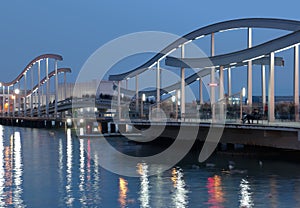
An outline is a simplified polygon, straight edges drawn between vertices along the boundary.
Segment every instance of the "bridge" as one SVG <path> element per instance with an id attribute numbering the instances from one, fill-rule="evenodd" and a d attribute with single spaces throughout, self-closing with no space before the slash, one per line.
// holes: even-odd
<path id="1" fill-rule="evenodd" d="M 288 138 L 294 140 L 289 147 L 293 146 L 300 150 L 299 139 L 299 55 L 300 33 L 300 21 L 282 19 L 260 18 L 248 18 L 222 22 L 203 27 L 189 33 L 174 41 L 150 59 L 136 68 L 117 74 L 109 74 L 109 81 L 114 83 L 115 94 L 108 98 L 99 98 L 96 94 L 87 98 L 67 95 L 66 74 L 71 72 L 71 68 L 58 68 L 58 62 L 63 60 L 62 56 L 54 54 L 45 54 L 37 57 L 30 62 L 12 82 L 1 82 L 0 107 L 1 122 L 10 124 L 25 120 L 58 123 L 66 125 L 67 119 L 74 118 L 74 123 L 78 123 L 78 119 L 85 118 L 89 126 L 107 119 L 105 115 L 106 110 L 110 121 L 121 126 L 131 125 L 138 133 L 143 129 L 147 129 L 150 123 L 160 127 L 162 119 L 167 123 L 166 135 L 172 135 L 170 129 L 182 125 L 188 129 L 192 126 L 208 127 L 207 124 L 224 124 L 226 129 L 245 129 L 258 131 L 257 135 L 275 135 L 272 133 L 279 131 L 286 132 Z M 281 103 L 275 103 L 275 76 L 277 68 L 284 66 L 286 62 L 279 54 L 283 51 L 293 50 L 293 101 L 285 112 L 281 112 L 282 108 Z M 218 32 L 220 36 L 231 30 L 247 30 L 247 47 L 236 51 L 224 54 L 215 54 L 215 36 Z M 201 39 L 207 40 L 209 36 L 210 53 L 209 57 L 187 57 L 189 44 Z M 257 28 L 285 31 L 284 35 L 256 45 L 253 44 L 253 30 Z M 180 81 L 162 88 L 162 77 L 163 65 L 179 69 L 180 75 Z M 247 83 L 237 92 L 232 92 L 232 73 L 246 66 L 247 68 Z M 261 101 L 253 102 L 253 65 L 261 66 L 261 76 Z M 149 90 L 139 89 L 139 77 L 150 71 L 155 72 L 156 89 Z M 186 99 L 186 87 L 196 82 L 199 82 L 199 100 L 195 103 L 189 103 Z M 259 114 L 257 124 L 242 124 L 241 120 L 244 112 L 250 114 L 256 108 Z M 203 81 L 207 76 L 210 80 L 209 84 L 210 98 L 209 103 L 204 103 L 203 96 Z M 129 80 L 135 80 L 135 89 L 128 89 Z M 186 77 L 186 69 L 193 69 L 194 73 Z M 284 115 L 288 115 L 289 122 L 280 122 Z M 247 103 L 242 101 L 247 93 Z M 226 141 L 236 143 L 235 138 Z M 250 137 L 245 144 L 253 142 Z M 176 52 L 181 53 L 180 57 L 175 56 Z M 255 144 L 266 145 L 259 142 L 255 140 Z M 283 136 L 279 141 L 278 146 L 282 143 Z M 97 132 L 100 128 L 94 128 L 93 131 Z M 227 80 L 223 77 L 227 71 Z M 227 86 L 227 92 L 225 92 L 225 82 Z M 50 88 L 55 93 L 50 94 Z M 268 86 L 265 84 L 268 77 Z M 54 83 L 51 88 L 51 79 Z"/>

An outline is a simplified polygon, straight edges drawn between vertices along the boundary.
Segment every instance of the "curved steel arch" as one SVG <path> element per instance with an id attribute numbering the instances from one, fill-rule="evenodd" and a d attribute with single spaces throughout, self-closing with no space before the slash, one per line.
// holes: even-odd
<path id="1" fill-rule="evenodd" d="M 9 82 L 2 82 L 2 85 L 5 86 L 10 86 L 15 84 L 23 77 L 25 72 L 29 70 L 35 63 L 39 61 L 47 58 L 54 59 L 60 61 L 64 60 L 62 59 L 64 58 L 60 55 L 54 54 L 45 54 L 41 55 L 35 58 L 28 64 L 27 65 L 17 77 L 13 80 Z"/>
<path id="2" fill-rule="evenodd" d="M 183 58 L 183 59 L 172 57 L 167 57 L 166 62 L 168 66 L 180 67 L 189 68 L 204 68 L 208 67 L 229 65 L 232 63 L 238 63 L 245 62 L 249 60 L 257 58 L 257 57 L 269 55 L 271 52 L 275 52 L 280 50 L 300 43 L 300 30 L 289 34 L 267 42 L 250 48 L 231 53 L 225 54 L 207 58 Z"/>
<path id="3" fill-rule="evenodd" d="M 116 81 L 120 81 L 126 78 L 130 78 L 135 76 L 147 70 L 148 68 L 175 48 L 177 48 L 181 45 L 191 40 L 194 40 L 199 37 L 218 32 L 225 30 L 250 27 L 253 28 L 262 28 L 277 29 L 291 31 L 296 31 L 300 30 L 300 21 L 283 19 L 265 18 L 247 18 L 245 19 L 241 19 L 231 20 L 213 24 L 208 26 L 206 26 L 191 32 L 176 40 L 172 43 L 166 47 L 159 53 L 145 63 L 138 67 L 130 71 L 121 74 L 113 75 L 109 75 L 109 80 Z"/>
<path id="4" fill-rule="evenodd" d="M 41 86 L 47 82 L 47 76 L 46 76 L 42 79 L 41 79 L 39 84 L 37 84 L 32 88 L 34 89 L 28 90 L 28 91 L 26 95 L 25 95 L 26 97 L 30 95 L 36 90 L 38 89 L 40 83 L 40 86 Z M 60 68 L 58 69 L 57 70 L 57 74 L 65 72 L 63 73 L 71 73 L 71 69 L 69 68 Z M 50 80 L 50 78 L 55 76 L 56 74 L 55 75 L 55 70 L 54 70 L 48 74 L 48 80 Z"/>

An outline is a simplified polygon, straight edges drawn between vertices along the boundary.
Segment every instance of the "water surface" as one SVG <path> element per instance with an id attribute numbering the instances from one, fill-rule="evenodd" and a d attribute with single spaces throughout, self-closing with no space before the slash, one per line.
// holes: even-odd
<path id="1" fill-rule="evenodd" d="M 126 177 L 112 173 L 100 167 L 96 157 L 90 151 L 91 139 L 79 139 L 71 134 L 70 130 L 66 132 L 61 130 L 50 134 L 48 130 L 0 126 L 0 207 L 122 207 L 241 207 L 300 207 L 300 166 L 295 162 L 251 159 L 243 156 L 235 157 L 223 155 L 214 155 L 203 165 L 188 159 L 163 173 L 153 176 L 147 176 L 147 164 L 143 163 L 137 164 L 140 177 Z M 122 143 L 119 138 L 114 138 L 111 142 L 123 149 L 135 151 L 139 146 L 133 143 Z M 229 165 L 235 166 L 230 172 Z M 144 148 L 154 148 L 149 146 Z"/>

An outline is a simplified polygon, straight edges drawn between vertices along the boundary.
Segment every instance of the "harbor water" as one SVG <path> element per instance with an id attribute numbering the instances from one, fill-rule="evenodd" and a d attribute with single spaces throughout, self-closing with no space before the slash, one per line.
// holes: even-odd
<path id="1" fill-rule="evenodd" d="M 97 157 L 93 157 L 90 147 L 92 141 L 99 138 L 79 138 L 70 131 L 22 128 L 14 127 L 0 126 L 0 207 L 113 207 L 214 207 L 300 207 L 300 165 L 296 162 L 278 159 L 261 159 L 254 157 L 213 154 L 206 163 L 200 163 L 192 159 L 186 159 L 168 170 L 156 175 L 149 176 L 146 171 L 142 171 L 139 177 L 128 177 L 109 172 L 100 166 Z M 134 151 L 138 148 L 156 148 L 152 146 L 142 146 L 132 142 L 122 142 L 122 138 L 113 137 L 108 141 L 119 149 Z M 147 163 L 137 164 L 137 169 L 147 170 Z"/>

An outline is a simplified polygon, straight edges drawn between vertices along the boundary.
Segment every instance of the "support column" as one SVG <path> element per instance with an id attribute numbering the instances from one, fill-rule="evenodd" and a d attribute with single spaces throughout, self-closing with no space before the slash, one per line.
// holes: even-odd
<path id="1" fill-rule="evenodd" d="M 12 96 L 13 100 L 13 110 L 12 108 L 13 117 L 15 117 L 15 112 L 16 100 L 15 91 L 15 87 L 13 84 L 12 94 L 13 98 Z"/>
<path id="2" fill-rule="evenodd" d="M 219 86 L 219 101 L 220 99 L 219 104 L 219 119 L 221 119 L 221 121 L 224 117 L 225 119 L 224 112 L 224 103 L 225 105 L 224 100 L 224 67 L 222 66 L 220 66 L 219 71 L 219 81 L 220 79 Z"/>
<path id="3" fill-rule="evenodd" d="M 181 68 L 181 118 L 184 119 L 185 117 L 185 68 Z M 184 45 L 182 45 L 181 50 L 181 58 L 183 59 L 185 55 L 185 50 Z"/>
<path id="4" fill-rule="evenodd" d="M 41 88 L 41 101 L 43 107 L 44 104 L 44 85 L 42 85 Z"/>
<path id="5" fill-rule="evenodd" d="M 121 114 L 122 116 L 121 111 L 121 81 L 118 81 L 118 117 L 120 121 L 121 119 Z"/>
<path id="6" fill-rule="evenodd" d="M 248 85 L 247 83 L 248 94 L 247 92 L 248 98 L 247 98 L 248 100 L 248 104 L 251 108 L 252 104 L 252 61 L 248 61 L 248 70 L 247 79 Z M 248 48 L 251 48 L 252 46 L 252 28 L 248 28 Z"/>
<path id="7" fill-rule="evenodd" d="M 41 85 L 40 83 L 41 81 L 40 65 L 40 59 L 38 62 L 38 117 L 42 116 L 41 115 L 41 95 L 40 97 L 41 91 L 40 89 Z"/>
<path id="8" fill-rule="evenodd" d="M 136 98 L 136 113 L 140 112 L 139 111 L 139 104 L 138 99 L 139 101 L 138 87 L 138 75 L 136 75 L 136 79 L 135 86 L 136 90 L 135 88 Z M 119 84 L 121 84 L 120 82 Z"/>
<path id="9" fill-rule="evenodd" d="M 228 97 L 231 97 L 232 93 L 232 82 L 231 73 L 231 69 L 229 66 L 227 71 L 228 75 L 227 73 L 228 77 L 227 75 L 227 81 L 228 93 Z"/>
<path id="10" fill-rule="evenodd" d="M 178 92 L 181 92 L 176 90 L 175 91 L 175 109 L 176 107 L 175 112 L 175 118 L 177 121 L 178 117 L 178 99 L 179 101 L 178 96 Z"/>
<path id="11" fill-rule="evenodd" d="M 48 68 L 48 58 L 46 58 L 46 117 L 49 117 L 49 83 Z"/>
<path id="12" fill-rule="evenodd" d="M 10 113 L 10 98 L 9 85 L 7 90 L 8 100 L 8 116 L 11 116 L 9 115 Z"/>
<path id="13" fill-rule="evenodd" d="M 5 114 L 5 104 L 6 100 L 5 91 L 5 87 L 3 84 L 2 88 L 3 92 L 2 97 L 3 101 L 2 102 L 2 116 L 6 115 Z"/>
<path id="14" fill-rule="evenodd" d="M 214 86 L 210 86 L 210 99 L 211 103 L 212 117 L 212 122 L 216 121 L 215 120 L 215 88 Z M 215 54 L 215 44 L 214 33 L 212 33 L 211 36 L 211 56 L 212 58 Z M 211 68 L 210 83 L 213 84 L 215 83 L 215 68 L 213 67 Z"/>
<path id="15" fill-rule="evenodd" d="M 67 97 L 67 89 L 66 76 L 66 72 L 64 72 L 64 99 L 68 98 Z"/>
<path id="16" fill-rule="evenodd" d="M 219 98 L 220 100 L 224 99 L 224 67 L 222 66 L 220 66 L 219 71 L 219 81 L 220 79 L 219 88 Z"/>
<path id="17" fill-rule="evenodd" d="M 296 45 L 294 48 L 294 101 L 295 117 L 295 121 L 299 121 L 299 45 Z"/>
<path id="18" fill-rule="evenodd" d="M 199 78 L 199 98 L 200 104 L 201 106 L 204 102 L 203 101 L 203 87 L 202 78 Z"/>
<path id="19" fill-rule="evenodd" d="M 262 104 L 263 110 L 265 110 L 266 102 L 266 78 L 265 69 L 265 65 L 262 65 L 261 68 L 261 78 L 262 84 L 261 82 L 262 88 Z"/>
<path id="20" fill-rule="evenodd" d="M 33 68 L 31 68 L 31 92 L 30 105 L 30 109 L 31 107 L 30 112 L 30 116 L 33 117 L 33 100 L 34 92 L 33 94 L 34 81 L 34 77 Z"/>
<path id="21" fill-rule="evenodd" d="M 160 85 L 161 83 L 160 78 L 161 80 L 160 74 L 161 76 L 160 69 L 160 63 L 161 62 L 157 61 L 157 65 L 156 78 L 156 93 L 157 109 L 161 108 L 160 107 L 160 91 L 161 85 Z"/>
<path id="22" fill-rule="evenodd" d="M 275 55 L 273 51 L 270 55 L 270 68 L 269 79 L 268 96 L 268 118 L 269 122 L 274 122 L 275 120 L 274 110 L 275 110 L 274 88 L 275 86 L 274 82 L 275 72 L 275 64 L 274 57 Z"/>
<path id="23" fill-rule="evenodd" d="M 19 94 L 15 95 L 18 96 L 18 117 L 20 117 L 21 105 L 21 96 L 20 92 L 21 94 L 20 82 L 19 80 L 18 85 Z"/>
<path id="24" fill-rule="evenodd" d="M 26 117 L 27 115 L 27 104 L 26 106 L 27 102 L 27 73 L 25 73 L 24 76 L 24 108 L 23 106 L 24 111 L 24 115 L 22 116 Z"/>
<path id="25" fill-rule="evenodd" d="M 54 104 L 55 106 L 54 115 L 55 113 L 54 117 L 57 117 L 57 111 L 58 95 L 58 80 L 57 65 L 57 60 L 55 60 L 55 100 Z"/>

